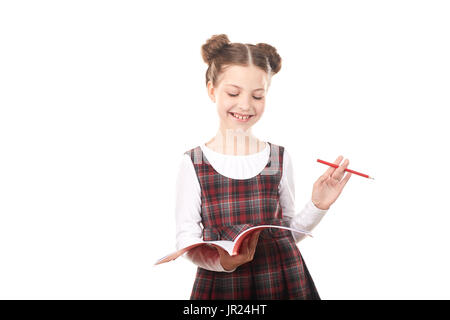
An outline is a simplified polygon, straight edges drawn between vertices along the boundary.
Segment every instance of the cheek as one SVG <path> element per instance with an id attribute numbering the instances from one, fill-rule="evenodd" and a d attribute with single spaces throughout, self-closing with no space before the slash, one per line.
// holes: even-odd
<path id="1" fill-rule="evenodd" d="M 229 115 L 229 111 L 232 110 L 233 106 L 234 105 L 228 104 L 220 104 L 222 105 L 218 106 L 218 111 L 221 116 L 225 117 Z"/>
<path id="2" fill-rule="evenodd" d="M 231 107 L 234 103 L 233 100 L 226 96 L 222 96 L 222 95 L 218 97 L 216 101 L 216 105 L 221 109 L 227 108 Z"/>
<path id="3" fill-rule="evenodd" d="M 232 100 L 230 96 L 227 94 L 225 93 L 221 93 L 217 95 L 217 101 L 218 101 L 223 104 L 229 104 Z"/>
<path id="4" fill-rule="evenodd" d="M 218 106 L 218 108 L 221 112 L 226 113 L 231 110 L 235 107 L 235 103 L 234 103 L 231 101 L 226 101 L 222 100 Z"/>
<path id="5" fill-rule="evenodd" d="M 263 113 L 265 109 L 265 103 L 263 102 L 261 103 L 259 103 L 256 107 L 256 112 L 259 114 Z"/>

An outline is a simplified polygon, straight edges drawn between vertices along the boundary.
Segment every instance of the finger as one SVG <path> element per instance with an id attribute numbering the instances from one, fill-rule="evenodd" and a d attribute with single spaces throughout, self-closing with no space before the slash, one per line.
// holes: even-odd
<path id="1" fill-rule="evenodd" d="M 349 162 L 348 158 L 347 160 L 346 158 L 339 167 L 335 169 L 335 172 L 331 175 L 332 179 L 339 181 L 337 182 L 341 181 L 341 180 L 345 173 L 345 169 L 347 169 Z"/>
<path id="2" fill-rule="evenodd" d="M 245 261 L 248 261 L 251 253 L 251 243 L 253 242 L 254 234 L 255 233 L 253 233 L 243 239 L 242 248 L 240 251 L 240 255 L 244 257 Z"/>
<path id="3" fill-rule="evenodd" d="M 244 260 L 243 261 L 247 262 L 251 260 L 251 256 L 252 252 L 251 248 L 251 244 L 253 240 L 254 234 L 251 235 L 244 240 L 245 242 L 244 247 L 245 245 L 245 249 L 242 252 L 242 256 L 240 257 Z"/>
<path id="4" fill-rule="evenodd" d="M 328 177 L 332 175 L 333 173 L 337 168 L 335 168 L 331 166 L 329 166 L 329 167 L 325 172 L 323 175 L 323 176 Z M 339 165 L 343 158 L 342 154 L 341 156 L 340 154 L 333 163 Z"/>
<path id="5" fill-rule="evenodd" d="M 341 190 L 342 190 L 352 175 L 352 173 L 350 172 L 348 172 L 345 177 L 341 180 L 340 185 L 341 183 Z"/>
<path id="6" fill-rule="evenodd" d="M 250 247 L 252 248 L 256 247 L 257 241 L 258 243 L 259 234 L 260 234 L 262 230 L 260 230 L 258 231 L 253 234 L 251 243 Z"/>
<path id="7" fill-rule="evenodd" d="M 250 247 L 251 257 L 253 259 L 254 254 L 256 250 L 257 245 L 259 237 L 260 234 L 262 230 L 261 230 L 257 232 L 256 231 L 254 237 L 252 238 L 252 242 Z"/>
<path id="8" fill-rule="evenodd" d="M 241 252 L 243 255 L 247 255 L 249 251 L 249 240 L 250 242 L 249 238 L 251 237 L 247 237 L 243 240 Z"/>
<path id="9" fill-rule="evenodd" d="M 335 167 L 330 166 L 325 172 L 324 174 L 319 177 L 319 179 L 315 182 L 316 186 L 317 184 L 320 185 L 325 181 L 330 178 L 332 178 L 335 180 L 339 181 L 341 179 L 337 179 L 335 175 L 338 168 L 333 168 Z M 335 164 L 339 165 L 343 157 L 341 155 L 334 161 L 334 165 Z"/>

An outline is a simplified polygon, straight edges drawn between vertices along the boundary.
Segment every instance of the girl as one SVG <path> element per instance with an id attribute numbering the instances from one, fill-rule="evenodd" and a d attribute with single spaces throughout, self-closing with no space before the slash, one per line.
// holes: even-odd
<path id="1" fill-rule="evenodd" d="M 300 213 L 295 214 L 294 197 L 293 165 L 289 154 L 283 146 L 259 140 L 251 132 L 251 128 L 262 116 L 265 106 L 265 99 L 272 77 L 281 69 L 281 59 L 275 48 L 265 43 L 253 44 L 231 43 L 225 34 L 212 36 L 202 47 L 202 57 L 207 64 L 206 81 L 208 95 L 217 106 L 220 123 L 216 136 L 207 142 L 185 152 L 178 172 L 176 188 L 176 228 L 177 250 L 191 244 L 198 238 L 206 240 L 232 240 L 244 229 L 259 224 L 277 224 L 311 231 L 320 221 L 329 208 L 336 200 L 350 177 L 350 173 L 343 177 L 349 163 L 348 159 L 341 163 L 343 156 L 339 156 L 334 163 L 340 164 L 338 168 L 330 167 L 314 184 L 311 198 Z M 302 256 L 296 244 L 303 239 L 305 235 L 278 228 L 269 228 L 254 234 L 244 241 L 238 255 L 232 257 L 223 249 L 210 246 L 198 246 L 184 255 L 198 266 L 191 294 L 191 299 L 321 299 Z"/>

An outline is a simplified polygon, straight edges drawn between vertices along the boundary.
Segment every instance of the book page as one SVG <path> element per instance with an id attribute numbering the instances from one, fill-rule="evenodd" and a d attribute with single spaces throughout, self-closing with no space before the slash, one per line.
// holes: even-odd
<path id="1" fill-rule="evenodd" d="M 233 241 L 225 240 L 217 240 L 215 241 L 205 241 L 205 243 L 213 245 L 219 246 L 225 250 L 230 254 L 228 255 L 232 255 L 234 244 L 234 242 Z"/>
<path id="2" fill-rule="evenodd" d="M 157 260 L 154 265 L 156 265 L 168 262 L 176 259 L 191 249 L 197 246 L 202 245 L 206 245 L 204 244 L 215 246 L 219 246 L 225 250 L 231 255 L 232 253 L 234 242 L 228 240 L 206 241 L 201 240 L 203 241 L 199 242 L 198 242 L 171 253 Z"/>

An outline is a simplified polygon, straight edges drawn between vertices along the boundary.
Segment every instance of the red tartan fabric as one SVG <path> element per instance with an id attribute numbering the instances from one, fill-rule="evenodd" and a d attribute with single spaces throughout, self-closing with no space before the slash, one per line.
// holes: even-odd
<path id="1" fill-rule="evenodd" d="M 282 176 L 282 169 L 284 147 L 269 143 L 270 149 L 270 156 L 267 165 L 257 176 L 247 179 L 232 179 L 219 174 L 211 165 L 199 146 L 184 152 L 191 157 L 201 189 L 201 212 L 204 240 L 233 240 L 242 230 L 258 224 L 265 224 L 288 225 L 283 219 L 281 206 L 279 200 L 278 186 Z M 260 235 L 253 260 L 236 268 L 234 272 L 215 272 L 198 267 L 190 299 L 230 299 L 234 300 L 243 299 L 320 299 L 319 295 L 301 254 L 290 231 L 272 228 L 263 230 Z"/>

